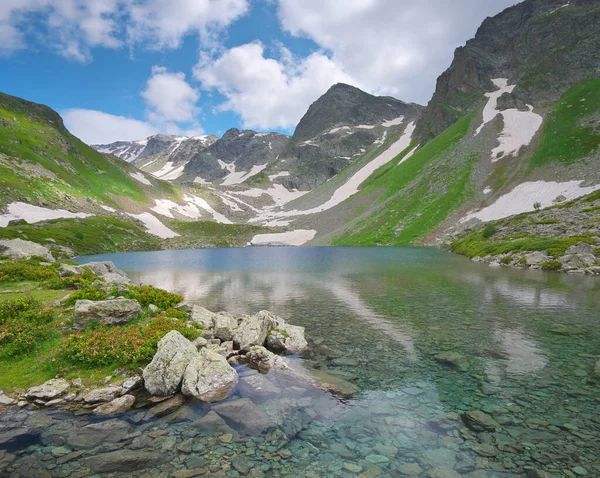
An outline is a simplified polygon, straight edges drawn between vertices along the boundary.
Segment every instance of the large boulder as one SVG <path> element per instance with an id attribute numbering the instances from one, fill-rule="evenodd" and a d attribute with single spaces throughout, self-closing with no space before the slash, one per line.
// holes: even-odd
<path id="1" fill-rule="evenodd" d="M 180 333 L 176 331 L 172 331 L 167 334 L 159 341 L 157 352 L 148 366 L 144 369 L 143 374 L 146 389 L 153 395 L 157 395 L 162 396 L 171 395 L 177 392 L 183 379 L 186 369 L 191 362 L 199 359 L 199 353 L 194 345 Z"/>
<path id="2" fill-rule="evenodd" d="M 124 324 L 132 320 L 138 316 L 142 309 L 138 301 L 130 299 L 119 298 L 100 301 L 78 300 L 75 305 L 74 314 L 74 321 L 77 327 L 89 322 L 98 322 L 110 325 L 119 325 Z"/>
<path id="3" fill-rule="evenodd" d="M 275 327 L 269 331 L 266 342 L 266 346 L 270 349 L 275 351 L 293 355 L 302 353 L 308 348 L 308 344 L 304 336 L 305 327 L 296 326 L 285 323 L 283 319 L 277 318 L 278 322 Z"/>
<path id="4" fill-rule="evenodd" d="M 199 305 L 183 303 L 181 307 L 183 310 L 187 310 L 190 314 L 189 320 L 194 323 L 201 326 L 203 329 L 203 336 L 207 339 L 211 339 L 215 337 L 214 333 L 216 314 Z"/>
<path id="5" fill-rule="evenodd" d="M 231 392 L 238 381 L 238 377 L 237 373 L 229 364 L 223 356 L 208 348 L 204 348 L 198 353 L 196 358 L 192 359 L 185 371 L 182 384 L 182 394 L 189 396 L 193 396 L 205 402 L 216 402 L 225 399 Z"/>
<path id="6" fill-rule="evenodd" d="M 283 358 L 274 354 L 261 346 L 254 346 L 249 350 L 245 356 L 246 361 L 250 367 L 255 369 L 262 373 L 266 374 L 272 369 L 287 371 L 291 370 L 290 368 Z"/>
<path id="7" fill-rule="evenodd" d="M 106 283 L 113 284 L 118 284 L 131 283 L 131 281 L 124 271 L 121 270 L 116 267 L 113 262 L 109 261 L 103 262 L 93 262 L 82 264 L 92 270 L 95 274 L 103 279 Z"/>
<path id="8" fill-rule="evenodd" d="M 51 379 L 41 385 L 29 388 L 26 393 L 26 397 L 29 399 L 52 400 L 58 398 L 66 393 L 70 386 L 69 382 L 64 379 Z"/>
<path id="9" fill-rule="evenodd" d="M 12 239 L 10 240 L 0 240 L 0 256 L 8 256 L 13 259 L 28 259 L 35 256 L 43 258 L 49 262 L 55 262 L 54 258 L 47 247 L 41 245 L 33 242 L 20 239 Z"/>
<path id="10" fill-rule="evenodd" d="M 559 258 L 559 261 L 565 266 L 569 268 L 580 269 L 584 269 L 595 266 L 597 261 L 596 256 L 590 253 L 576 253 L 572 254 L 568 254 Z"/>
<path id="11" fill-rule="evenodd" d="M 271 313 L 267 311 L 262 311 L 252 316 L 244 316 L 235 333 L 233 339 L 234 343 L 240 350 L 245 351 L 254 346 L 262 346 L 266 339 L 269 330 L 277 324 L 277 318 Z"/>
<path id="12" fill-rule="evenodd" d="M 545 252 L 535 251 L 536 252 L 531 252 L 523 255 L 527 265 L 532 266 L 541 266 L 545 262 L 547 262 L 550 258 Z"/>
<path id="13" fill-rule="evenodd" d="M 61 275 L 66 275 L 79 276 L 84 274 L 85 272 L 84 268 L 79 266 L 75 266 L 62 263 L 64 264 L 60 264 L 59 269 L 61 273 Z"/>
<path id="14" fill-rule="evenodd" d="M 214 325 L 214 337 L 222 341 L 229 341 L 233 340 L 234 334 L 238 327 L 238 319 L 230 313 L 224 312 L 220 312 L 215 314 L 213 319 Z"/>

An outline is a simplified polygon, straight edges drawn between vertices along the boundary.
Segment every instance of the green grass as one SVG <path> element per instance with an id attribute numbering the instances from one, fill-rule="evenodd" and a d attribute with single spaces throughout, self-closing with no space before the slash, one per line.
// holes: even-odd
<path id="1" fill-rule="evenodd" d="M 172 239 L 172 244 L 179 244 L 189 242 L 199 247 L 238 247 L 245 246 L 254 235 L 259 234 L 273 232 L 274 228 L 248 224 L 223 224 L 210 221 L 196 221 L 192 222 L 176 221 L 169 221 L 169 226 L 175 231 L 183 235 L 182 237 Z"/>
<path id="2" fill-rule="evenodd" d="M 463 117 L 440 135 L 415 152 L 413 156 L 401 165 L 388 170 L 375 172 L 377 179 L 367 179 L 357 196 L 382 191 L 381 201 L 386 201 L 382 207 L 348 231 L 333 240 L 333 245 L 343 246 L 356 245 L 364 246 L 375 245 L 407 245 L 415 242 L 433 229 L 472 194 L 470 183 L 471 169 L 477 159 L 477 155 L 467 155 L 449 160 L 457 145 L 469 130 L 472 121 L 477 110 Z M 405 150 L 389 164 L 397 164 L 400 157 L 406 154 Z"/>
<path id="3" fill-rule="evenodd" d="M 530 161 L 530 165 L 532 169 L 554 161 L 560 162 L 564 164 L 572 164 L 593 154 L 600 149 L 600 121 L 598 117 L 600 110 L 600 78 L 580 83 L 568 90 L 547 114 L 539 144 Z"/>
<path id="4" fill-rule="evenodd" d="M 82 255 L 109 252 L 114 252 L 148 250 L 155 250 L 160 248 L 161 242 L 158 238 L 147 233 L 141 226 L 132 221 L 127 221 L 107 216 L 93 216 L 88 218 L 78 219 L 58 219 L 35 224 L 23 225 L 0 228 L 0 239 L 10 239 L 19 238 L 43 244 L 51 248 L 56 245 L 70 248 L 78 255 Z M 53 242 L 47 240 L 52 238 Z"/>

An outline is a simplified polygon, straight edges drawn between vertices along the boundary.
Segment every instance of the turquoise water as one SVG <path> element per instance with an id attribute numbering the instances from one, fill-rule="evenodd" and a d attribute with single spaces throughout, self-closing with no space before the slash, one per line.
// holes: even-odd
<path id="1" fill-rule="evenodd" d="M 559 476 L 600 476 L 600 378 L 594 378 L 594 366 L 600 358 L 600 282 L 598 278 L 490 267 L 428 248 L 250 248 L 244 249 L 176 251 L 121 254 L 84 258 L 88 260 L 112 260 L 138 283 L 150 284 L 180 293 L 214 311 L 225 310 L 239 315 L 269 309 L 293 324 L 305 326 L 310 349 L 300 357 L 292 358 L 294 366 L 335 385 L 335 392 L 305 384 L 284 373 L 261 375 L 240 367 L 240 384 L 226 406 L 189 402 L 168 418 L 148 419 L 142 409 L 111 419 L 127 432 L 86 447 L 77 443 L 75 430 L 98 420 L 90 416 L 73 416 L 57 412 L 21 412 L 10 419 L 44 423 L 43 430 L 15 450 L 6 476 L 189 476 L 340 476 L 503 477 L 526 476 L 535 469 Z M 495 430 L 470 430 L 459 415 L 482 410 L 495 424 Z M 458 353 L 460 368 L 437 360 L 437 353 Z M 213 408 L 225 421 L 214 422 Z"/>

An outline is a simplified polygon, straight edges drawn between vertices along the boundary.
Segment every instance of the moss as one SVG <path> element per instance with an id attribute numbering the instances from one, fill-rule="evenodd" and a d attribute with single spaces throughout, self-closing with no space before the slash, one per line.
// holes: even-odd
<path id="1" fill-rule="evenodd" d="M 563 264 L 559 261 L 555 260 L 550 260 L 543 263 L 542 264 L 542 270 L 549 271 L 558 271 L 561 269 L 562 265 Z"/>
<path id="2" fill-rule="evenodd" d="M 482 233 L 482 238 L 487 239 L 491 237 L 496 234 L 497 231 L 495 225 L 491 224 L 488 224 L 483 228 Z"/>

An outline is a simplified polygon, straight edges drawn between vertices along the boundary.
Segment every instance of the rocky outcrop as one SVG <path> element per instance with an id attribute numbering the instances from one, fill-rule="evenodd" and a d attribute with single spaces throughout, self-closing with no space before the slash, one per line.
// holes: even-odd
<path id="1" fill-rule="evenodd" d="M 198 359 L 198 352 L 195 346 L 180 333 L 176 331 L 172 331 L 167 334 L 159 341 L 157 351 L 150 364 L 143 370 L 143 376 L 146 389 L 153 395 L 165 396 L 174 394 L 178 391 L 182 382 L 187 366 L 194 360 Z"/>
<path id="2" fill-rule="evenodd" d="M 0 240 L 0 256 L 8 256 L 13 259 L 28 259 L 32 257 L 40 257 L 49 262 L 55 262 L 55 260 L 48 248 L 39 244 L 33 242 L 20 239 L 12 239 L 10 240 Z"/>
<path id="3" fill-rule="evenodd" d="M 103 262 L 91 262 L 82 265 L 88 268 L 107 283 L 112 284 L 126 284 L 131 283 L 131 281 L 125 272 L 119 269 L 110 261 Z"/>
<path id="4" fill-rule="evenodd" d="M 89 322 L 97 322 L 109 325 L 121 325 L 127 323 L 137 317 L 142 309 L 138 301 L 129 299 L 111 299 L 102 301 L 80 300 L 76 301 L 74 312 L 74 321 L 77 327 Z"/>
<path id="5" fill-rule="evenodd" d="M 205 402 L 215 402 L 223 400 L 227 397 L 238 382 L 238 375 L 223 356 L 205 347 L 198 353 L 198 357 L 192 359 L 185 371 L 182 384 L 182 394 L 189 396 L 193 396 Z"/>

